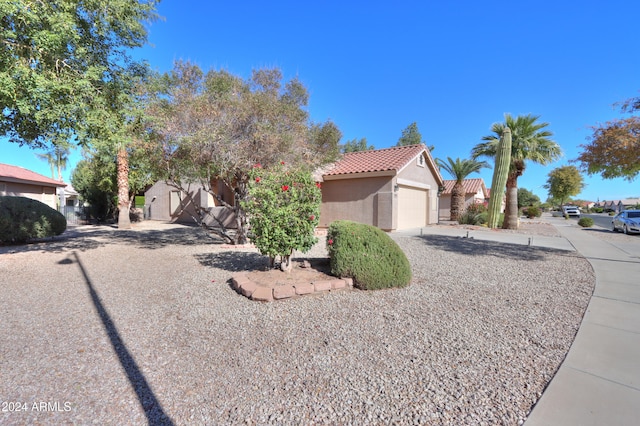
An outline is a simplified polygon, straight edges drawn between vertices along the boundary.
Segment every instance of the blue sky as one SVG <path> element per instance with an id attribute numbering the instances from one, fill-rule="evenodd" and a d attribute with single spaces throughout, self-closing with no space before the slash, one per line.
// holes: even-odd
<path id="1" fill-rule="evenodd" d="M 246 78 L 254 68 L 279 67 L 287 79 L 297 76 L 310 91 L 309 113 L 317 123 L 331 118 L 343 132 L 343 141 L 364 137 L 377 148 L 394 146 L 405 127 L 416 121 L 426 143 L 435 146 L 434 157 L 468 158 L 472 147 L 489 134 L 492 123 L 503 121 L 504 113 L 541 115 L 565 153 L 561 160 L 543 168 L 530 163 L 518 183 L 546 200 L 547 192 L 543 187 L 550 171 L 576 158 L 590 133 L 589 126 L 623 116 L 612 104 L 640 94 L 637 18 L 640 14 L 640 2 L 633 0 L 588 0 L 520 2 L 508 1 L 387 1 L 251 1 L 227 2 L 163 0 L 158 11 L 165 18 L 149 26 L 149 45 L 135 51 L 134 57 L 147 60 L 155 70 L 169 71 L 175 60 L 190 60 L 205 69 L 222 68 Z M 594 201 L 640 196 L 640 181 L 608 180 L 585 175 L 586 189 L 577 197 Z M 28 148 L 2 141 L 0 162 L 19 165 L 49 176 L 49 167 Z M 67 181 L 80 155 L 75 153 L 64 176 Z M 478 175 L 490 186 L 493 170 L 487 169 Z"/>

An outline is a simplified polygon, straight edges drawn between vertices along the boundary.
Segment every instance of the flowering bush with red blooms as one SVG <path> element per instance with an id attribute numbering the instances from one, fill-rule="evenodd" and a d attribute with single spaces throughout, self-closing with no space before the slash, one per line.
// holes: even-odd
<path id="1" fill-rule="evenodd" d="M 242 206 L 249 216 L 250 226 L 250 237 L 260 252 L 270 257 L 271 261 L 280 256 L 283 270 L 289 270 L 291 266 L 291 256 L 295 249 L 306 253 L 316 242 L 315 229 L 318 224 L 321 198 L 320 188 L 313 179 L 310 172 L 302 169 L 290 169 L 282 162 L 272 168 L 266 169 L 255 167 L 251 170 L 248 186 L 249 198 Z"/>

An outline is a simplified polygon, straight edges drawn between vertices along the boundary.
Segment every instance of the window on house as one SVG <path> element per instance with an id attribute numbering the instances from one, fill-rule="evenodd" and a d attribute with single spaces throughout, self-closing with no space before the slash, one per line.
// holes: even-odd
<path id="1" fill-rule="evenodd" d="M 421 167 L 424 167 L 424 157 L 425 156 L 421 155 L 417 158 L 417 165 Z"/>

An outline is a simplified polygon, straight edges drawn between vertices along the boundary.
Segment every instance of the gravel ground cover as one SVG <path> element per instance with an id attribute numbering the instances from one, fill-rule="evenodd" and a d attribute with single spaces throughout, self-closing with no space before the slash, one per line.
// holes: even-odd
<path id="1" fill-rule="evenodd" d="M 566 355 L 588 303 L 596 279 L 589 263 L 573 252 L 429 235 L 396 238 L 411 262 L 414 278 L 407 288 L 370 292 L 355 290 L 270 303 L 255 303 L 232 291 L 228 280 L 234 271 L 262 269 L 268 261 L 253 249 L 231 249 L 189 227 L 147 223 L 130 232 L 104 227 L 81 227 L 54 241 L 17 247 L 0 247 L 0 320 L 3 341 L 0 350 L 0 424 L 376 424 L 518 424 L 524 420 Z M 530 224 L 527 232 L 555 232 L 548 224 Z M 327 254 L 321 241 L 308 256 L 323 257 Z"/>

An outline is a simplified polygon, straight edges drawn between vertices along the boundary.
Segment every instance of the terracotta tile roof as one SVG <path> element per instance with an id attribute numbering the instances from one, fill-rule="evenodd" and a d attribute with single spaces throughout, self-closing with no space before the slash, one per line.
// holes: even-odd
<path id="1" fill-rule="evenodd" d="M 55 180 L 21 167 L 0 163 L 0 180 L 12 182 L 43 184 L 50 186 L 63 187 L 67 185 L 66 183 Z"/>
<path id="2" fill-rule="evenodd" d="M 473 178 L 471 179 L 465 179 L 463 182 L 463 187 L 465 191 L 465 194 L 477 193 L 482 190 L 488 198 L 489 193 L 485 186 L 483 191 L 484 183 L 483 178 Z M 444 195 L 450 195 L 455 184 L 455 180 L 445 180 L 444 183 L 445 190 L 441 193 Z"/>
<path id="3" fill-rule="evenodd" d="M 409 162 L 427 148 L 421 144 L 419 145 L 413 145 L 375 150 L 363 151 L 344 154 L 342 158 L 335 163 L 333 168 L 323 174 L 326 176 L 333 175 L 351 174 L 371 172 L 390 171 L 399 171 Z"/>

